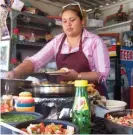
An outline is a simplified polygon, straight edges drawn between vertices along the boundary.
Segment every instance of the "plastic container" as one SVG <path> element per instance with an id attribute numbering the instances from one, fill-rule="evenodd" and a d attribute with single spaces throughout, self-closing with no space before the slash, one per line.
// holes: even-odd
<path id="1" fill-rule="evenodd" d="M 18 114 L 29 115 L 36 116 L 36 119 L 34 120 L 38 120 L 43 119 L 43 115 L 38 113 L 32 112 L 34 113 L 30 112 L 7 112 L 9 113 L 4 113 L 0 115 L 2 116 L 3 115 L 14 114 Z M 0 129 L 1 127 L 0 134 L 12 134 L 12 130 L 9 129 L 2 126 L 1 125 Z M 14 126 L 15 126 L 20 123 L 22 122 L 10 122 L 6 124 L 8 124 Z M 28 121 L 28 120 L 27 119 L 27 121 Z"/>
<path id="2" fill-rule="evenodd" d="M 13 106 L 13 99 L 12 95 L 3 95 L 0 101 L 1 108 L 0 106 L 1 113 L 9 112 L 13 111 L 14 107 Z"/>
<path id="3" fill-rule="evenodd" d="M 34 98 L 33 98 L 31 93 L 29 92 L 25 92 L 27 91 L 19 93 L 19 96 L 16 100 L 16 104 L 15 102 L 16 106 L 15 107 L 17 112 L 35 112 L 35 107 Z"/>

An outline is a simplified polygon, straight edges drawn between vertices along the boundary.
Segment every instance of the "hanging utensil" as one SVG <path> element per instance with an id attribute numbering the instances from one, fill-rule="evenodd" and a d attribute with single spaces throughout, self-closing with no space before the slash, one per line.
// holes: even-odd
<path id="1" fill-rule="evenodd" d="M 7 128 L 16 132 L 24 135 L 29 135 L 27 133 L 21 130 L 10 125 L 6 123 L 2 122 L 0 122 L 0 126 L 1 125 Z"/>
<path id="2" fill-rule="evenodd" d="M 5 86 L 5 92 L 6 90 L 5 94 L 8 95 L 9 93 L 9 81 L 6 81 Z"/>
<path id="3" fill-rule="evenodd" d="M 19 93 L 23 91 L 22 88 L 28 88 L 26 89 L 31 88 L 32 81 L 30 81 L 22 79 L 0 79 L 1 85 L 1 95 L 7 95 L 5 94 L 15 95 L 19 95 Z"/>

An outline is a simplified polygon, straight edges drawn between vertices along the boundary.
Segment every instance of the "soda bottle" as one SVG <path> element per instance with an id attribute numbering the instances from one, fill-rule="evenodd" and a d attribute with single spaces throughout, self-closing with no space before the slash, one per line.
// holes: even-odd
<path id="1" fill-rule="evenodd" d="M 80 134 L 90 134 L 91 132 L 91 110 L 89 101 L 88 96 L 87 90 L 88 82 L 87 80 L 76 80 L 75 82 L 75 86 L 76 90 L 74 102 L 72 112 L 72 122 L 76 125 L 78 126 Z"/>

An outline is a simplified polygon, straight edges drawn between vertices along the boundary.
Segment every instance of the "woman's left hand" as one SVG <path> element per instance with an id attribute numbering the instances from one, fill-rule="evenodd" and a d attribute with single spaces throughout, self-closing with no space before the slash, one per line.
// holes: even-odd
<path id="1" fill-rule="evenodd" d="M 70 70 L 66 73 L 61 76 L 63 76 L 68 80 L 76 80 L 78 75 L 78 71 L 77 73 L 74 69 L 68 69 Z"/>

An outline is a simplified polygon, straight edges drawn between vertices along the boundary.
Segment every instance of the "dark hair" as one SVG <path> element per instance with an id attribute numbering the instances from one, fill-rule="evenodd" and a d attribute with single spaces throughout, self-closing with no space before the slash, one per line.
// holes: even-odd
<path id="1" fill-rule="evenodd" d="M 83 20 L 83 18 L 84 18 L 80 9 L 78 5 L 70 5 L 62 9 L 62 14 L 66 11 L 70 10 L 75 12 L 80 19 Z"/>

